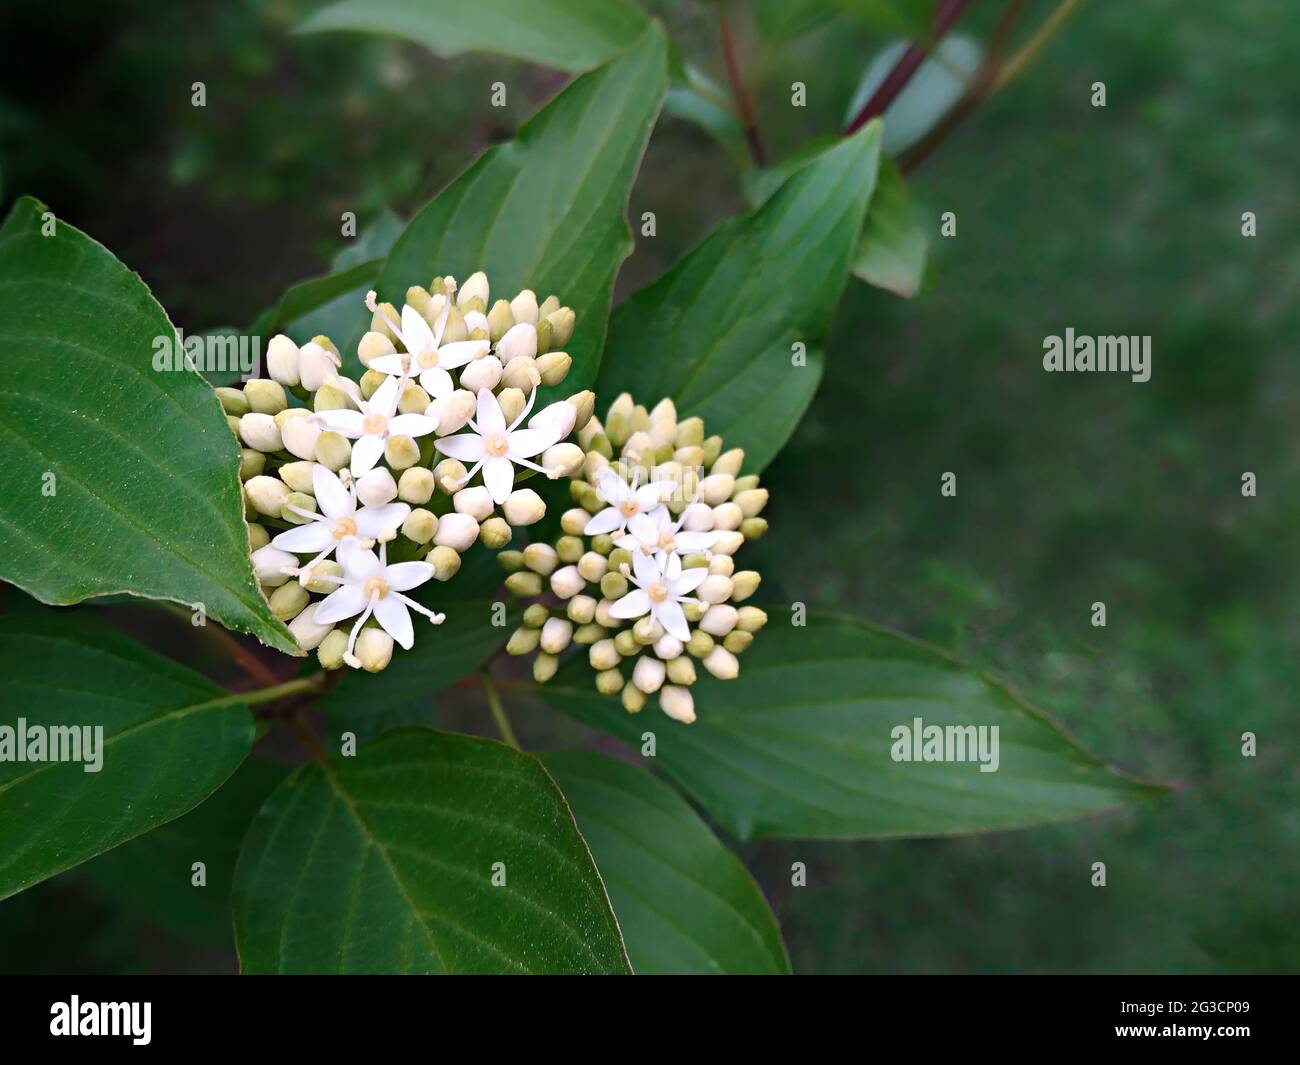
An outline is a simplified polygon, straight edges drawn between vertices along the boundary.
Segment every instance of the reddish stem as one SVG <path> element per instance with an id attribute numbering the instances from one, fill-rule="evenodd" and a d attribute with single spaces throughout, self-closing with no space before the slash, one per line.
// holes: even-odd
<path id="1" fill-rule="evenodd" d="M 725 0 L 720 5 L 720 35 L 725 64 L 746 140 L 753 162 L 760 167 L 766 166 L 766 153 L 759 133 L 754 105 L 745 87 L 740 73 L 728 11 L 728 5 Z"/>

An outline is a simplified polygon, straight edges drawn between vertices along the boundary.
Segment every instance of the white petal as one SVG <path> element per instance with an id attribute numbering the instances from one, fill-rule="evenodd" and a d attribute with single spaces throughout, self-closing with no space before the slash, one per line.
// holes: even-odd
<path id="1" fill-rule="evenodd" d="M 623 535 L 613 541 L 615 547 L 621 548 L 630 551 L 630 552 L 644 550 L 644 546 L 643 542 L 633 535 Z"/>
<path id="2" fill-rule="evenodd" d="M 346 437 L 355 439 L 363 434 L 363 428 L 364 416 L 358 411 L 343 409 L 335 409 L 319 412 L 313 415 L 327 430 L 337 433 Z"/>
<path id="3" fill-rule="evenodd" d="M 490 343 L 486 341 L 462 341 L 443 345 L 438 350 L 438 359 L 440 366 L 450 369 L 458 368 L 487 354 L 490 349 Z"/>
<path id="4" fill-rule="evenodd" d="M 475 433 L 467 433 L 439 439 L 435 442 L 437 450 L 451 457 L 464 462 L 473 463 L 482 459 L 485 453 L 485 445 L 482 437 Z"/>
<path id="5" fill-rule="evenodd" d="M 452 393 L 455 389 L 455 385 L 451 376 L 443 367 L 435 367 L 422 372 L 419 378 L 420 386 L 434 399 L 444 398 Z"/>
<path id="6" fill-rule="evenodd" d="M 366 604 L 366 596 L 360 587 L 353 585 L 345 585 L 330 594 L 316 606 L 313 619 L 317 624 L 326 625 L 353 617 L 362 611 Z"/>
<path id="7" fill-rule="evenodd" d="M 400 352 L 372 358 L 367 368 L 387 375 L 402 376 L 409 365 L 409 356 Z"/>
<path id="8" fill-rule="evenodd" d="M 646 592 L 640 589 L 635 589 L 611 605 L 608 612 L 615 617 L 628 619 L 642 616 L 650 610 L 650 599 Z"/>
<path id="9" fill-rule="evenodd" d="M 630 533 L 640 541 L 649 545 L 657 545 L 662 527 L 660 520 L 656 517 L 649 514 L 638 513 L 629 520 L 628 527 Z"/>
<path id="10" fill-rule="evenodd" d="M 352 514 L 355 508 L 354 500 L 335 473 L 318 463 L 313 470 L 313 489 L 320 511 L 329 518 L 333 519 Z"/>
<path id="11" fill-rule="evenodd" d="M 636 580 L 642 586 L 650 585 L 661 580 L 663 576 L 659 566 L 650 556 L 643 553 L 633 553 L 633 569 Z"/>
<path id="12" fill-rule="evenodd" d="M 590 536 L 611 532 L 620 527 L 623 523 L 622 515 L 616 507 L 612 506 L 600 511 L 594 515 L 584 528 L 584 534 Z"/>
<path id="13" fill-rule="evenodd" d="M 694 532 L 686 531 L 675 534 L 675 541 L 679 552 L 692 553 L 707 551 L 711 547 L 716 539 L 717 534 L 710 532 Z"/>
<path id="14" fill-rule="evenodd" d="M 638 488 L 634 494 L 639 507 L 644 510 L 651 510 L 662 502 L 664 490 L 673 487 L 673 482 L 654 482 Z"/>
<path id="15" fill-rule="evenodd" d="M 568 436 L 575 424 L 577 411 L 574 406 L 566 401 L 560 401 L 549 405 L 531 418 L 528 424 L 530 429 L 538 430 L 551 436 L 548 446 Z"/>
<path id="16" fill-rule="evenodd" d="M 495 396 L 489 389 L 483 388 L 478 391 L 476 421 L 479 431 L 485 435 L 504 431 L 506 427 L 504 415 Z"/>
<path id="17" fill-rule="evenodd" d="M 511 432 L 508 437 L 510 454 L 522 458 L 530 458 L 539 454 L 554 443 L 553 438 L 545 431 L 533 429 L 522 429 Z"/>
<path id="18" fill-rule="evenodd" d="M 334 545 L 334 537 L 327 522 L 312 521 L 307 524 L 282 532 L 271 541 L 271 545 L 281 550 L 302 553 L 316 553 Z"/>
<path id="19" fill-rule="evenodd" d="M 427 562 L 412 561 L 390 565 L 386 569 L 384 578 L 394 591 L 408 591 L 426 582 L 432 578 L 434 573 L 434 567 Z"/>
<path id="20" fill-rule="evenodd" d="M 683 610 L 679 603 L 670 600 L 659 604 L 656 613 L 656 618 L 663 626 L 666 632 L 684 643 L 690 640 L 690 631 Z"/>
<path id="21" fill-rule="evenodd" d="M 375 604 L 374 615 L 383 629 L 389 633 L 398 644 L 408 650 L 413 646 L 414 634 L 409 612 L 405 604 L 392 595 L 381 598 Z"/>
<path id="22" fill-rule="evenodd" d="M 366 406 L 370 410 L 391 417 L 395 411 L 402 383 L 397 377 L 389 376 L 371 396 Z"/>
<path id="23" fill-rule="evenodd" d="M 514 467 L 508 458 L 498 456 L 485 459 L 482 469 L 483 480 L 495 503 L 502 504 L 513 489 Z"/>
<path id="24" fill-rule="evenodd" d="M 700 566 L 686 569 L 672 582 L 672 595 L 678 597 L 687 596 L 697 588 L 709 575 L 707 567 Z"/>
<path id="25" fill-rule="evenodd" d="M 384 452 L 384 440 L 378 436 L 368 435 L 359 438 L 353 446 L 351 454 L 350 470 L 354 477 L 359 477 L 372 470 Z M 396 377 L 388 380 L 396 381 Z"/>
<path id="26" fill-rule="evenodd" d="M 406 519 L 410 512 L 410 506 L 404 503 L 393 503 L 385 505 L 361 508 L 354 514 L 359 534 L 364 538 L 375 539 L 386 533 L 395 532 Z"/>
<path id="27" fill-rule="evenodd" d="M 434 431 L 437 426 L 437 420 L 425 415 L 411 413 L 413 414 L 402 414 L 392 418 L 389 424 L 390 432 L 394 434 L 415 437 L 426 435 Z"/>
<path id="28" fill-rule="evenodd" d="M 403 307 L 402 316 L 402 338 L 407 349 L 413 356 L 434 349 L 434 337 L 428 323 L 415 308 L 408 304 Z"/>
<path id="29" fill-rule="evenodd" d="M 343 565 L 347 578 L 362 583 L 379 574 L 383 565 L 373 551 L 362 547 L 352 540 L 345 540 L 340 546 L 337 553 L 338 561 Z"/>

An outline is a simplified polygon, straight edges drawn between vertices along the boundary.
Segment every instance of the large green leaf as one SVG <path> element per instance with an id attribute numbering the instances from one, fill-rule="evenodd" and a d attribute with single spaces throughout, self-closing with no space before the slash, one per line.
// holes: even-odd
<path id="1" fill-rule="evenodd" d="M 634 970 L 639 974 L 789 973 L 789 963 L 777 924 L 760 890 L 738 858 L 728 850 L 678 794 L 643 769 L 591 752 L 564 751 L 545 754 L 542 760 L 562 789 L 606 883 Z"/>
<path id="2" fill-rule="evenodd" d="M 633 716 L 591 690 L 589 669 L 564 670 L 541 694 L 556 707 L 639 748 L 646 730 L 656 733 L 656 763 L 699 800 L 707 812 L 739 837 L 870 838 L 959 834 L 1015 828 L 1100 812 L 1159 793 L 1160 789 L 1119 775 L 1062 733 L 1050 719 L 986 675 L 972 671 L 927 645 L 893 632 L 850 619 L 809 615 L 806 626 L 793 626 L 790 611 L 769 610 L 771 621 L 743 659 L 739 679 L 722 683 L 704 674 L 694 690 L 698 720 L 684 726 L 658 714 Z M 999 759 L 996 771 L 984 773 L 976 762 L 894 761 L 895 726 L 910 726 L 917 717 L 926 726 L 997 726 Z"/>
<path id="3" fill-rule="evenodd" d="M 656 282 L 636 293 L 615 310 L 597 392 L 608 399 L 625 390 L 647 405 L 672 396 L 681 414 L 703 416 L 709 433 L 722 434 L 727 445 L 746 448 L 748 470 L 759 471 L 779 450 L 806 409 L 819 383 L 822 370 L 822 344 L 844 282 L 878 169 L 880 126 L 872 122 L 856 135 L 836 144 L 802 167 L 750 215 L 726 222 Z M 805 345 L 806 364 L 798 365 L 795 344 Z"/>
<path id="4" fill-rule="evenodd" d="M 236 871 L 234 902 L 236 937 L 243 972 L 627 972 L 627 955 L 601 879 L 562 795 L 537 759 L 492 741 L 404 727 L 361 747 L 355 757 L 301 767 L 273 795 L 253 823 Z M 504 872 L 505 884 L 493 886 L 494 869 Z"/>
<path id="5" fill-rule="evenodd" d="M 494 297 L 511 297 L 523 287 L 533 288 L 541 299 L 553 293 L 577 312 L 577 326 L 566 348 L 574 366 L 561 388 L 566 395 L 586 387 L 594 380 L 605 333 L 614 277 L 633 245 L 625 217 L 629 191 L 665 91 L 665 40 L 656 23 L 627 54 L 576 80 L 522 127 L 514 140 L 491 149 L 416 215 L 390 254 L 380 279 L 380 297 L 400 302 L 410 284 L 427 284 L 436 272 L 463 277 L 480 268 L 488 271 Z"/>
<path id="6" fill-rule="evenodd" d="M 205 678 L 159 656 L 105 626 L 71 614 L 40 610 L 0 618 L 0 726 L 16 731 L 22 718 L 26 729 L 67 726 L 102 727 L 101 769 L 87 773 L 84 761 L 0 760 L 0 898 L 6 897 L 185 813 L 213 792 L 241 763 L 251 747 L 255 727 L 241 695 L 227 692 Z"/>
<path id="7" fill-rule="evenodd" d="M 341 0 L 312 13 L 297 27 L 300 33 L 340 30 L 374 32 L 412 40 L 447 58 L 467 52 L 496 53 L 574 72 L 586 71 L 629 47 L 646 28 L 647 18 L 638 8 L 622 0 L 525 0 L 477 0 L 469 4 L 460 0 Z"/>
<path id="8" fill-rule="evenodd" d="M 0 406 L 0 575 L 48 604 L 71 604 L 96 595 L 123 593 L 204 606 L 208 616 L 289 653 L 301 653 L 285 627 L 273 616 L 253 577 L 238 474 L 238 447 L 211 389 L 193 369 L 154 370 L 155 343 L 176 338 L 174 328 L 142 282 L 103 247 L 62 221 L 45 237 L 42 205 L 29 198 L 19 200 L 0 231 L 0 367 L 5 371 Z"/>
<path id="9" fill-rule="evenodd" d="M 921 213 L 909 198 L 909 190 L 897 167 L 890 160 L 882 160 L 876 192 L 871 202 L 853 265 L 853 273 L 861 280 L 905 298 L 913 297 L 922 287 L 929 246 L 929 237 Z"/>
<path id="10" fill-rule="evenodd" d="M 443 624 L 420 633 L 412 650 L 395 656 L 389 666 L 376 676 L 349 670 L 339 683 L 319 699 L 319 705 L 327 712 L 333 733 L 350 730 L 364 741 L 388 729 L 407 724 L 434 724 L 435 694 L 479 668 L 506 640 L 520 619 L 518 610 L 503 611 L 504 626 L 492 625 L 495 604 L 492 600 L 442 601 L 436 595 L 418 596 L 424 604 L 445 614 Z"/>

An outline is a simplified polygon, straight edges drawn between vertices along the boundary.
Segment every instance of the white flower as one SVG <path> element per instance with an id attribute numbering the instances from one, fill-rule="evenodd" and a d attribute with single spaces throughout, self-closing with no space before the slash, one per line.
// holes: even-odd
<path id="1" fill-rule="evenodd" d="M 631 519 L 644 512 L 652 512 L 659 509 L 665 490 L 675 487 L 671 481 L 653 482 L 638 488 L 639 470 L 634 474 L 632 484 L 628 484 L 611 467 L 604 467 L 597 478 L 597 493 L 602 500 L 610 505 L 593 516 L 584 529 L 584 534 L 590 536 L 617 531 L 621 535 Z"/>
<path id="2" fill-rule="evenodd" d="M 280 550 L 301 553 L 319 552 L 312 561 L 300 569 L 299 578 L 304 585 L 311 579 L 311 568 L 345 542 L 353 540 L 371 541 L 391 539 L 409 514 L 410 507 L 403 503 L 357 508 L 355 486 L 345 487 L 339 477 L 318 463 L 312 471 L 313 489 L 320 512 L 311 511 L 288 504 L 294 512 L 310 519 L 307 523 L 281 533 L 272 540 L 271 546 Z"/>
<path id="3" fill-rule="evenodd" d="M 440 624 L 446 616 L 429 610 L 401 593 L 419 586 L 434 577 L 434 567 L 426 562 L 414 561 L 388 565 L 386 561 L 386 544 L 381 544 L 379 555 L 352 543 L 344 543 L 339 552 L 339 559 L 345 569 L 342 577 L 320 577 L 341 586 L 314 607 L 313 621 L 326 626 L 358 615 L 350 635 L 344 659 L 354 669 L 362 664 L 354 652 L 357 639 L 366 620 L 373 614 L 381 627 L 406 650 L 413 646 L 414 634 L 408 607 L 426 615 L 435 624 Z"/>
<path id="4" fill-rule="evenodd" d="M 471 419 L 468 423 L 474 432 L 442 438 L 436 441 L 437 449 L 448 456 L 474 465 L 456 484 L 465 484 L 482 468 L 484 483 L 496 504 L 503 504 L 514 488 L 514 465 L 526 467 L 553 478 L 556 474 L 529 460 L 557 442 L 556 433 L 561 423 L 554 417 L 543 419 L 537 427 L 517 428 L 528 415 L 536 399 L 536 389 L 532 392 L 524 409 L 508 428 L 499 403 L 492 391 L 485 388 L 479 391 L 477 401 L 477 420 Z M 549 406 L 538 418 L 550 411 Z"/>
<path id="5" fill-rule="evenodd" d="M 331 431 L 353 440 L 350 468 L 354 477 L 362 476 L 374 467 L 383 453 L 385 444 L 390 435 L 423 436 L 433 432 L 437 426 L 437 419 L 421 414 L 395 414 L 404 382 L 396 377 L 389 377 L 372 395 L 368 401 L 357 395 L 353 397 L 360 410 L 337 409 L 317 412 L 311 416 L 318 424 Z"/>
<path id="6" fill-rule="evenodd" d="M 627 533 L 614 541 L 616 546 L 637 553 L 652 554 L 661 567 L 665 564 L 667 554 L 673 553 L 688 554 L 708 551 L 717 536 L 713 532 L 682 531 L 682 518 L 674 522 L 671 514 L 666 507 L 656 507 L 649 511 L 636 514 L 628 521 Z"/>
<path id="7" fill-rule="evenodd" d="M 636 587 L 612 605 L 608 611 L 615 618 L 629 619 L 638 618 L 646 614 L 663 625 L 666 632 L 684 642 L 690 640 L 690 631 L 681 605 L 708 575 L 707 567 L 698 567 L 682 570 L 680 557 L 674 554 L 667 555 L 664 569 L 646 553 L 635 553 L 633 557 L 633 574 L 629 577 Z"/>
<path id="8" fill-rule="evenodd" d="M 325 384 L 335 384 L 338 370 L 341 364 L 340 359 L 331 351 L 312 341 L 304 345 L 299 351 L 299 363 L 298 367 L 301 386 L 309 392 L 317 391 Z M 346 391 L 346 386 L 341 386 Z"/>
<path id="9" fill-rule="evenodd" d="M 408 304 L 403 307 L 401 325 L 388 318 L 389 327 L 402 342 L 407 352 L 381 356 L 370 360 L 369 369 L 401 378 L 418 374 L 421 387 L 434 399 L 450 395 L 456 387 L 449 370 L 464 366 L 485 355 L 490 349 L 489 341 L 462 341 L 442 345 L 441 341 L 451 304 L 448 299 L 439 317 L 435 331 L 415 308 Z M 367 294 L 367 307 L 373 311 L 377 308 L 374 291 Z"/>

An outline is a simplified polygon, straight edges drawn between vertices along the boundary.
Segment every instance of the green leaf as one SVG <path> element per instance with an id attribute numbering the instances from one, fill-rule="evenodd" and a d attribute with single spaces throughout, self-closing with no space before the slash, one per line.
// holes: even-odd
<path id="1" fill-rule="evenodd" d="M 10 895 L 185 813 L 212 793 L 241 763 L 251 748 L 254 728 L 243 695 L 229 693 L 205 678 L 159 656 L 105 626 L 71 613 L 33 610 L 0 619 L 0 727 L 0 751 L 7 740 L 14 748 L 0 760 L 0 899 Z M 19 718 L 30 735 L 32 727 L 74 726 L 102 729 L 102 745 L 89 738 L 101 757 L 100 770 L 87 773 L 89 746 L 81 749 L 83 761 L 16 761 Z"/>
<path id="2" fill-rule="evenodd" d="M 920 290 L 924 279 L 929 243 L 926 224 L 915 204 L 909 200 L 909 191 L 902 176 L 891 160 L 882 160 L 875 196 L 870 205 L 853 266 L 853 274 L 867 283 L 909 299 Z"/>
<path id="3" fill-rule="evenodd" d="M 727 446 L 746 449 L 748 471 L 759 471 L 777 453 L 808 406 L 821 378 L 823 341 L 848 272 L 856 236 L 860 231 L 879 165 L 880 124 L 872 123 L 804 165 L 752 214 L 725 222 L 655 283 L 635 293 L 615 311 L 597 392 L 607 402 L 625 390 L 649 406 L 670 395 L 683 416 L 702 415 L 709 433 L 722 435 Z M 794 365 L 796 343 L 806 346 L 806 365 Z"/>
<path id="4" fill-rule="evenodd" d="M 931 19 L 937 0 L 828 0 L 832 5 L 875 28 L 890 29 L 905 32 L 916 41 L 927 41 L 931 35 Z"/>
<path id="5" fill-rule="evenodd" d="M 109 897 L 137 919 L 161 927 L 195 943 L 226 951 L 234 950 L 229 896 L 239 847 L 254 815 L 291 768 L 285 765 L 249 757 L 214 794 L 189 813 L 111 851 L 82 866 L 79 872 L 86 889 Z M 192 884 L 192 864 L 198 860 L 204 863 L 206 884 L 201 887 Z"/>
<path id="6" fill-rule="evenodd" d="M 671 82 L 664 103 L 664 112 L 696 124 L 708 133 L 739 162 L 748 168 L 749 158 L 744 133 L 733 108 L 722 89 L 694 65 L 678 64 L 672 73 Z"/>
<path id="7" fill-rule="evenodd" d="M 340 682 L 320 698 L 318 705 L 326 711 L 335 734 L 348 729 L 364 741 L 386 730 L 407 724 L 435 724 L 436 693 L 478 669 L 505 641 L 519 622 L 519 610 L 504 612 L 505 626 L 492 625 L 493 600 L 443 601 L 434 594 L 416 596 L 423 604 L 446 614 L 442 624 L 418 635 L 413 650 L 395 656 L 388 668 L 375 675 L 348 670 Z"/>
<path id="8" fill-rule="evenodd" d="M 567 347 L 574 366 L 561 387 L 563 396 L 584 389 L 594 380 L 606 329 L 610 297 L 616 272 L 633 245 L 625 217 L 629 192 L 665 90 L 665 43 L 662 31 L 655 23 L 631 52 L 576 80 L 522 127 L 513 141 L 493 147 L 416 215 L 391 252 L 380 279 L 380 296 L 400 302 L 410 284 L 427 284 L 436 273 L 463 277 L 480 268 L 488 271 L 494 297 L 511 297 L 525 286 L 536 290 L 540 299 L 553 293 L 577 312 L 576 329 Z"/>
<path id="9" fill-rule="evenodd" d="M 758 886 L 738 858 L 728 850 L 683 799 L 645 770 L 595 753 L 564 751 L 544 754 L 543 762 L 563 791 L 606 883 L 634 970 L 640 974 L 789 973 L 790 967 L 777 924 Z"/>
<path id="10" fill-rule="evenodd" d="M 473 4 L 455 0 L 342 0 L 313 13 L 299 24 L 298 32 L 307 33 L 336 30 L 363 31 L 396 36 L 422 45 L 444 58 L 471 52 L 486 52 L 517 58 L 572 72 L 581 72 L 601 64 L 633 44 L 645 29 L 648 19 L 639 9 L 624 0 L 535 0 L 477 0 Z"/>
<path id="11" fill-rule="evenodd" d="M 253 823 L 237 868 L 233 900 L 237 944 L 244 973 L 399 972 L 627 972 L 629 967 L 618 928 L 597 870 L 559 790 L 536 758 L 492 741 L 404 727 L 358 749 L 356 757 L 299 768 L 273 795 Z M 494 871 L 504 871 L 505 884 L 493 886 Z"/>
<path id="12" fill-rule="evenodd" d="M 1118 774 L 1061 732 L 1043 712 L 1032 708 L 991 677 L 973 671 L 931 647 L 889 630 L 845 618 L 809 615 L 806 626 L 792 626 L 790 611 L 769 609 L 770 622 L 744 657 L 738 679 L 720 683 L 703 672 L 694 690 L 698 721 L 686 726 L 662 717 L 634 717 L 590 688 L 590 670 L 566 667 L 540 694 L 558 708 L 637 747 L 647 729 L 657 735 L 656 764 L 695 797 L 714 818 L 739 837 L 868 838 L 946 835 L 1010 829 L 1097 813 L 1159 793 L 1160 789 Z M 893 730 L 920 717 L 925 725 L 999 727 L 999 766 L 986 773 L 974 762 L 905 762 L 892 759 Z"/>
<path id="13" fill-rule="evenodd" d="M 7 383 L 0 392 L 0 443 L 6 458 L 0 466 L 0 576 L 48 603 L 63 605 L 114 592 L 204 606 L 208 616 L 288 653 L 301 653 L 290 634 L 271 612 L 253 577 L 238 474 L 238 446 L 208 385 L 194 369 L 154 370 L 155 353 L 162 341 L 175 342 L 176 331 L 141 281 L 99 244 L 60 220 L 52 236 L 42 236 L 44 206 L 27 197 L 16 204 L 0 231 L 0 362 Z"/>

